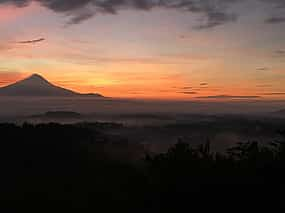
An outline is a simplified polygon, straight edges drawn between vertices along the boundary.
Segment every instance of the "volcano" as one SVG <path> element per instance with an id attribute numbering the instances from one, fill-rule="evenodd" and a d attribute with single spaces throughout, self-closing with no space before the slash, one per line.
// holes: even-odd
<path id="1" fill-rule="evenodd" d="M 95 93 L 85 94 L 77 93 L 77 92 L 57 86 L 51 83 L 39 74 L 34 74 L 27 78 L 7 86 L 0 88 L 0 96 L 39 96 L 46 97 L 44 96 L 55 97 L 71 97 L 75 96 L 79 97 L 81 96 L 100 97 L 104 97 L 100 94 Z"/>

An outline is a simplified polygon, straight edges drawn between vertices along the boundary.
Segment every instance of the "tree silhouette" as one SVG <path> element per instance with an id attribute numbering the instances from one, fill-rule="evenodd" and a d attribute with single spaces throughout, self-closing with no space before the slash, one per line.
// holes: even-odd
<path id="1" fill-rule="evenodd" d="M 75 125 L 45 124 L 33 125 L 25 123 L 21 126 L 10 124 L 0 124 L 1 141 L 0 146 L 1 176 L 0 206 L 1 210 L 13 210 L 20 211 L 27 210 L 36 212 L 67 211 L 91 211 L 112 212 L 116 211 L 133 212 L 165 212 L 205 210 L 209 209 L 228 210 L 268 210 L 273 211 L 284 210 L 285 186 L 284 182 L 285 160 L 285 144 L 283 140 L 262 146 L 255 142 L 239 143 L 225 153 L 215 153 L 211 151 L 209 140 L 204 144 L 194 148 L 181 140 L 166 152 L 158 154 L 149 154 L 140 162 L 130 162 L 112 157 L 106 153 L 106 144 L 114 144 L 113 138 L 100 132 L 100 124 L 92 125 L 92 129 L 88 124 Z M 127 147 L 129 141 L 119 141 L 123 147 Z M 285 136 L 285 132 L 279 133 Z"/>

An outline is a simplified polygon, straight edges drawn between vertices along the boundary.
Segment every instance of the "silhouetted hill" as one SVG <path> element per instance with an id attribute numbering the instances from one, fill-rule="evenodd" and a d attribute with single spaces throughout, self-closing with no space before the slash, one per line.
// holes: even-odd
<path id="1" fill-rule="evenodd" d="M 100 124 L 63 125 L 54 123 L 33 125 L 26 123 L 20 126 L 12 124 L 0 124 L 1 141 L 0 146 L 1 173 L 0 180 L 0 212 L 20 212 L 24 211 L 33 212 L 121 212 L 129 213 L 194 212 L 216 211 L 221 212 L 234 209 L 241 213 L 247 210 L 254 212 L 284 212 L 285 206 L 285 186 L 284 181 L 285 175 L 285 143 L 284 139 L 263 146 L 256 142 L 240 143 L 227 150 L 227 153 L 219 153 L 211 151 L 210 142 L 193 147 L 181 140 L 165 152 L 158 154 L 147 152 L 141 160 L 132 160 L 129 155 L 138 156 L 137 149 L 131 141 L 118 139 L 116 135 L 112 137 L 101 132 Z M 281 136 L 285 135 L 285 131 L 280 131 Z"/>
<path id="2" fill-rule="evenodd" d="M 102 132 L 101 124 L 88 124 L 64 125 L 53 123 L 32 125 L 26 123 L 22 125 L 0 124 L 1 141 L 0 146 L 1 173 L 0 180 L 0 212 L 21 212 L 26 210 L 30 212 L 111 212 L 139 213 L 182 212 L 202 212 L 209 211 L 228 212 L 232 209 L 242 212 L 246 210 L 253 212 L 284 212 L 285 206 L 285 186 L 284 181 L 285 175 L 285 143 L 284 139 L 263 146 L 256 142 L 239 143 L 223 153 L 212 152 L 210 140 L 203 144 L 195 146 L 190 146 L 187 141 L 180 140 L 166 151 L 159 154 L 147 153 L 138 159 L 138 149 L 143 149 L 132 142 L 114 135 L 109 135 Z M 280 131 L 281 136 L 285 135 L 285 131 Z"/>
<path id="3" fill-rule="evenodd" d="M 56 96 L 63 97 L 82 96 L 103 97 L 102 95 L 98 94 L 81 94 L 68 89 L 67 89 L 57 86 L 54 85 L 41 76 L 37 74 L 33 74 L 33 75 L 27 78 L 7 86 L 0 88 L 0 96 L 51 96 L 58 97 Z"/>

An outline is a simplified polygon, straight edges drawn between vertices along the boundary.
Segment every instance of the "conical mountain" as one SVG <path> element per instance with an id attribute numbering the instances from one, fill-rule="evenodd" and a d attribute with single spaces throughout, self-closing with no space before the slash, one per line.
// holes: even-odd
<path id="1" fill-rule="evenodd" d="M 55 97 L 60 96 L 58 97 L 81 96 L 87 96 L 85 95 L 100 97 L 104 97 L 99 94 L 81 94 L 68 89 L 67 89 L 54 85 L 48 81 L 43 77 L 37 74 L 34 74 L 27 78 L 7 86 L 0 88 L 0 96 L 51 96 Z"/>

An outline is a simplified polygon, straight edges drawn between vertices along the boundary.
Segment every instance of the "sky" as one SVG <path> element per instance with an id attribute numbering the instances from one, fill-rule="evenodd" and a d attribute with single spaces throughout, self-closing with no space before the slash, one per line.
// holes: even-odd
<path id="1" fill-rule="evenodd" d="M 0 86 L 7 85 L 35 73 L 41 74 L 54 84 L 84 93 L 97 92 L 109 97 L 120 97 L 189 100 L 263 99 L 268 100 L 285 99 L 285 0 L 80 0 L 0 0 Z"/>

